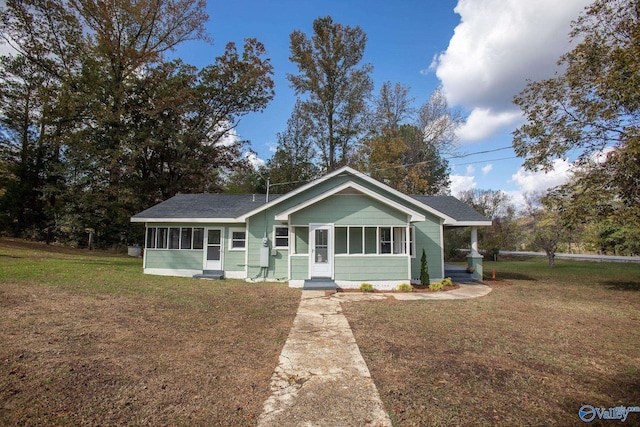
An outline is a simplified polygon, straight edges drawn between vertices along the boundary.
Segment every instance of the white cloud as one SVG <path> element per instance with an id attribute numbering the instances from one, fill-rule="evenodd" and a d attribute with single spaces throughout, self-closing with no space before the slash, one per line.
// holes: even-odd
<path id="1" fill-rule="evenodd" d="M 466 168 L 466 175 L 473 175 L 475 171 L 475 170 L 474 166 L 470 165 L 469 164 Z"/>
<path id="2" fill-rule="evenodd" d="M 518 110 L 512 108 L 506 111 L 496 112 L 489 108 L 474 108 L 460 128 L 458 129 L 457 134 L 461 143 L 465 143 L 476 142 L 484 140 L 504 129 L 516 127 L 523 120 L 522 113 Z"/>
<path id="3" fill-rule="evenodd" d="M 258 170 L 261 167 L 265 165 L 265 161 L 264 160 L 259 158 L 255 152 L 246 152 L 244 155 L 245 159 L 247 159 L 254 169 Z"/>
<path id="4" fill-rule="evenodd" d="M 491 164 L 487 164 L 481 169 L 484 177 L 485 176 L 488 175 L 489 172 L 493 169 L 493 165 Z"/>
<path id="5" fill-rule="evenodd" d="M 472 112 L 470 118 L 474 120 L 463 127 L 461 135 L 469 141 L 488 137 L 502 127 L 513 126 L 519 116 L 515 112 L 511 99 L 525 87 L 526 79 L 537 80 L 550 77 L 557 68 L 557 59 L 570 49 L 568 33 L 571 21 L 576 19 L 591 0 L 541 0 L 533 1 L 511 0 L 459 0 L 454 10 L 461 17 L 461 21 L 456 28 L 447 49 L 437 57 L 436 74 L 442 83 L 443 91 L 450 105 L 464 107 Z"/>
<path id="6" fill-rule="evenodd" d="M 477 185 L 475 181 L 475 177 L 471 175 L 450 175 L 451 184 L 450 187 L 452 196 L 457 196 L 461 193 L 468 190 L 476 188 Z"/>
<path id="7" fill-rule="evenodd" d="M 556 159 L 553 163 L 553 170 L 546 172 L 542 171 L 534 172 L 525 170 L 524 167 L 520 167 L 516 173 L 512 175 L 511 180 L 519 189 L 519 193 L 530 193 L 543 192 L 550 188 L 564 184 L 570 179 L 574 167 L 570 162 L 565 159 Z"/>

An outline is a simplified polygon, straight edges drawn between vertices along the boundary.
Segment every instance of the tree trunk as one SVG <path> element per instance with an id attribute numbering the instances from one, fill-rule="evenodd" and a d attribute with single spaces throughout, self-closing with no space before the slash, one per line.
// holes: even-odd
<path id="1" fill-rule="evenodd" d="M 548 259 L 549 264 L 549 268 L 554 268 L 555 264 L 555 252 L 551 250 L 547 249 L 546 252 Z"/>

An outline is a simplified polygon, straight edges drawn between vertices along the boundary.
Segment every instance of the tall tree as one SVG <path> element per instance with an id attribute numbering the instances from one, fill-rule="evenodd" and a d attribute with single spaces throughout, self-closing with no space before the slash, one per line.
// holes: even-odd
<path id="1" fill-rule="evenodd" d="M 58 229 L 95 229 L 99 239 L 106 244 L 118 242 L 122 232 L 129 228 L 128 216 L 154 202 L 182 191 L 216 191 L 225 187 L 221 180 L 239 160 L 243 142 L 229 142 L 227 136 L 245 114 L 262 110 L 273 97 L 273 70 L 263 45 L 254 39 L 246 39 L 242 52 L 232 43 L 227 45 L 223 55 L 201 70 L 177 62 L 165 62 L 165 54 L 186 40 L 208 39 L 204 27 L 207 17 L 204 0 L 117 0 L 106 2 L 95 0 L 9 0 L 0 13 L 0 33 L 32 67 L 52 81 L 46 115 L 34 116 L 33 133 L 56 149 L 60 182 L 46 184 L 41 194 L 55 201 L 61 209 L 49 219 L 55 219 Z"/>
<path id="2" fill-rule="evenodd" d="M 640 134 L 640 0 L 596 0 L 572 25 L 571 38 L 579 42 L 574 49 L 560 58 L 559 64 L 564 70 L 549 79 L 530 83 L 515 99 L 515 103 L 522 109 L 527 120 L 514 134 L 514 148 L 517 154 L 525 159 L 525 166 L 531 169 L 550 168 L 554 159 L 561 157 L 574 150 L 581 150 L 583 159 L 607 146 L 616 146 L 621 149 L 632 140 L 637 140 Z"/>
<path id="3" fill-rule="evenodd" d="M 370 74 L 373 68 L 370 64 L 360 65 L 364 54 L 367 37 L 360 27 L 352 27 L 334 23 L 330 16 L 315 19 L 313 23 L 313 36 L 309 37 L 301 31 L 297 30 L 290 35 L 290 60 L 298 66 L 299 75 L 290 74 L 287 76 L 297 95 L 308 95 L 302 105 L 313 126 L 312 136 L 320 154 L 322 168 L 330 171 L 348 163 L 354 141 L 364 131 L 367 107 L 366 102 L 373 88 Z"/>
<path id="4" fill-rule="evenodd" d="M 311 137 L 312 132 L 309 121 L 304 116 L 302 101 L 297 101 L 291 116 L 288 120 L 285 131 L 277 134 L 277 147 L 275 153 L 266 165 L 271 183 L 274 187 L 274 191 L 282 194 L 292 190 L 319 176 L 319 170 L 315 163 L 316 154 Z"/>
<path id="5" fill-rule="evenodd" d="M 392 85 L 390 81 L 386 81 L 382 86 L 377 97 L 374 100 L 374 120 L 373 127 L 377 132 L 381 132 L 385 129 L 393 131 L 397 129 L 404 122 L 411 118 L 416 110 L 411 106 L 415 99 L 409 96 L 410 88 L 399 83 Z"/>
<path id="6" fill-rule="evenodd" d="M 428 101 L 419 108 L 418 112 L 417 125 L 422 130 L 425 143 L 435 146 L 441 154 L 450 154 L 454 152 L 457 139 L 456 132 L 463 122 L 463 118 L 459 112 L 449 108 L 447 101 L 442 91 L 438 87 L 431 95 Z"/>

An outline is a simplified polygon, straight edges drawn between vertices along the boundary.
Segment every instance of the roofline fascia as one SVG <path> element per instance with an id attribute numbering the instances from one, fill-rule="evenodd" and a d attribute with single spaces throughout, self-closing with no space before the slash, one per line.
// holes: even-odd
<path id="1" fill-rule="evenodd" d="M 135 223 L 230 223 L 245 223 L 245 221 L 234 218 L 154 218 L 132 217 L 130 222 Z"/>
<path id="2" fill-rule="evenodd" d="M 445 222 L 444 225 L 447 226 L 455 227 L 472 226 L 490 226 L 492 225 L 492 221 L 455 221 L 453 222 Z"/>

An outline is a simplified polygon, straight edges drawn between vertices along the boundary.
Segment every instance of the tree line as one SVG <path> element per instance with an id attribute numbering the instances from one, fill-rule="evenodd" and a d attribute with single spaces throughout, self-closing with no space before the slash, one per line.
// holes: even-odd
<path id="1" fill-rule="evenodd" d="M 0 12 L 0 36 L 17 51 L 0 59 L 0 233 L 81 245 L 93 231 L 100 246 L 110 246 L 139 238 L 140 229 L 130 226 L 129 216 L 178 193 L 215 192 L 286 192 L 342 165 L 350 165 L 392 187 L 409 194 L 446 194 L 449 190 L 449 165 L 444 156 L 456 152 L 456 131 L 465 118 L 450 108 L 438 89 L 417 109 L 409 88 L 400 82 L 385 82 L 375 94 L 371 76 L 374 65 L 363 63 L 367 37 L 360 27 L 344 26 L 325 16 L 314 20 L 311 35 L 295 29 L 289 36 L 290 59 L 298 71 L 286 76 L 298 99 L 282 132 L 277 135 L 277 150 L 264 166 L 256 167 L 245 157 L 251 143 L 231 137 L 242 116 L 264 110 L 274 96 L 273 69 L 262 42 L 248 38 L 241 48 L 228 42 L 223 54 L 201 69 L 167 57 L 167 53 L 188 40 L 211 41 L 204 27 L 208 19 L 204 0 L 60 0 L 8 0 Z M 514 246 L 516 225 L 523 225 L 537 246 L 553 253 L 569 231 L 592 234 L 599 250 L 637 253 L 640 233 L 639 158 L 639 0 L 597 0 L 574 22 L 572 34 L 577 46 L 559 60 L 562 72 L 547 80 L 531 83 L 513 100 L 522 110 L 527 122 L 514 132 L 514 149 L 530 170 L 548 169 L 554 159 L 580 151 L 579 169 L 568 184 L 552 191 L 530 206 L 527 222 L 511 208 L 500 208 L 500 216 L 486 210 L 478 199 L 493 199 L 497 207 L 501 192 L 472 192 L 461 197 L 498 222 L 486 234 L 485 247 L 496 245 L 506 249 Z"/>

